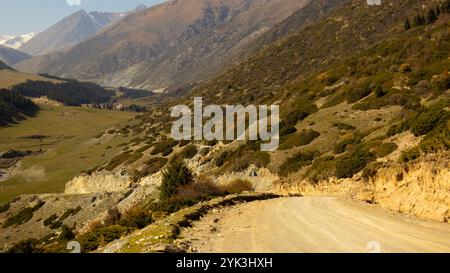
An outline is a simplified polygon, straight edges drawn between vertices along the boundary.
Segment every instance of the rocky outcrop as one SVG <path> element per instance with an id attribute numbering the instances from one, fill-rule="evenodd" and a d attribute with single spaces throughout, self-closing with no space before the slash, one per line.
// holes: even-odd
<path id="1" fill-rule="evenodd" d="M 65 194 L 85 194 L 103 192 L 118 192 L 125 191 L 130 188 L 132 183 L 130 178 L 126 175 L 116 174 L 105 174 L 99 173 L 88 176 L 82 176 L 76 177 L 72 180 L 66 184 L 65 190 Z"/>

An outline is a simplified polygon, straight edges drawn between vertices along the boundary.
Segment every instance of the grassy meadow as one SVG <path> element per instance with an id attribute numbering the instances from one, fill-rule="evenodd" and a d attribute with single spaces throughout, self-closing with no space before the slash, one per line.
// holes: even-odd
<path id="1" fill-rule="evenodd" d="M 5 202 L 21 194 L 34 193 L 47 193 L 62 192 L 67 181 L 84 171 L 93 167 L 104 163 L 111 159 L 120 149 L 117 144 L 121 143 L 128 138 L 123 135 L 105 135 L 101 138 L 96 138 L 107 130 L 124 124 L 137 114 L 125 112 L 101 110 L 76 107 L 52 107 L 44 106 L 36 117 L 25 120 L 16 125 L 0 129 L 0 151 L 15 150 L 41 152 L 37 155 L 24 158 L 16 169 L 4 181 L 0 182 L 0 203 Z"/>

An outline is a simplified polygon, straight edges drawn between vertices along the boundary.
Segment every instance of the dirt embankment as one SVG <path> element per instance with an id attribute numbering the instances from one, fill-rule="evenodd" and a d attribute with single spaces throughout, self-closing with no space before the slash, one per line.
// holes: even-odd
<path id="1" fill-rule="evenodd" d="M 290 181 L 274 185 L 275 192 L 284 194 L 289 193 L 300 193 L 306 195 L 346 195 L 351 198 L 361 200 L 380 205 L 382 207 L 396 212 L 412 214 L 420 218 L 441 221 L 450 221 L 450 168 L 449 153 L 445 154 L 425 156 L 422 160 L 405 164 L 391 163 L 379 168 L 374 176 L 367 180 L 362 178 L 344 179 L 332 179 L 314 184 L 304 181 L 300 182 Z"/>

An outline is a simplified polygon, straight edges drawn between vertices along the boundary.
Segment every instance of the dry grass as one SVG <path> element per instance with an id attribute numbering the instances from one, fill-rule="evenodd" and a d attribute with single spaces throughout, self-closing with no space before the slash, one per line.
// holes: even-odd
<path id="1" fill-rule="evenodd" d="M 1 70 L 0 71 L 0 88 L 9 88 L 13 86 L 27 81 L 28 80 L 39 81 L 37 80 L 44 81 L 50 81 L 55 83 L 59 82 L 59 81 L 51 79 L 36 75 L 28 74 L 16 71 L 5 69 Z"/>

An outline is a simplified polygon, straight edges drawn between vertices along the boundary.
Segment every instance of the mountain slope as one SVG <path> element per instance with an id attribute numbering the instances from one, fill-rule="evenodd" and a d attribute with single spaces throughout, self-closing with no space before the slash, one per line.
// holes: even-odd
<path id="1" fill-rule="evenodd" d="M 4 62 L 0 60 L 0 70 L 6 69 L 10 69 L 10 67 L 4 63 Z"/>
<path id="2" fill-rule="evenodd" d="M 244 46 L 309 2 L 309 0 L 200 0 L 185 0 L 181 1 L 171 1 L 151 8 L 145 11 L 129 16 L 112 27 L 90 39 L 76 46 L 59 58 L 41 66 L 38 71 L 56 75 L 87 80 L 93 80 L 110 85 L 122 85 L 155 89 L 164 88 L 170 85 L 191 82 L 192 78 L 201 79 L 222 65 L 223 61 L 229 61 L 231 55 Z M 17 68 L 27 70 L 27 62 Z"/>
<path id="3" fill-rule="evenodd" d="M 0 60 L 4 62 L 9 65 L 14 65 L 18 63 L 31 58 L 31 55 L 28 54 L 8 47 L 2 46 L 0 44 Z"/>
<path id="4" fill-rule="evenodd" d="M 370 6 L 363 2 L 355 0 L 344 0 L 341 7 L 330 14 L 327 18 L 299 30 L 294 34 L 284 39 L 279 40 L 269 47 L 263 49 L 244 62 L 231 67 L 221 75 L 197 88 L 206 96 L 221 94 L 225 98 L 230 101 L 236 101 L 244 95 L 251 95 L 255 98 L 261 98 L 261 94 L 268 96 L 278 91 L 283 91 L 283 85 L 314 72 L 326 71 L 331 64 L 339 62 L 364 50 L 385 39 L 403 31 L 403 18 L 408 14 L 414 13 L 427 7 L 426 5 L 418 4 L 418 0 L 410 0 L 398 5 L 398 1 L 391 0 L 391 4 L 376 6 Z M 210 94 L 210 90 L 214 90 L 214 94 Z"/>
<path id="5" fill-rule="evenodd" d="M 116 13 L 108 13 L 92 12 L 88 13 L 83 10 L 81 10 L 63 19 L 59 22 L 37 35 L 19 48 L 22 51 L 32 55 L 40 55 L 56 51 L 73 46 L 98 32 L 105 27 L 119 19 L 120 15 Z"/>

